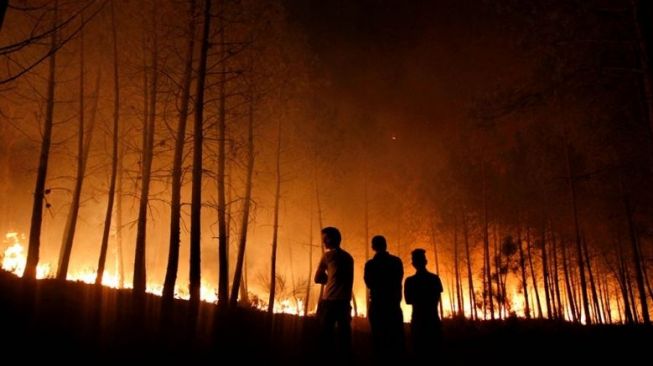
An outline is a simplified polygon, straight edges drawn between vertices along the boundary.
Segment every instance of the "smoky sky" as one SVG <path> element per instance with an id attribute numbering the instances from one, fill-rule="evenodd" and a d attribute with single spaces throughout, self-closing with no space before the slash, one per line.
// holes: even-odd
<path id="1" fill-rule="evenodd" d="M 527 70 L 528 60 L 517 47 L 514 36 L 516 21 L 494 3 L 481 1 L 408 1 L 386 0 L 347 1 L 287 0 L 286 4 L 290 22 L 304 34 L 316 60 L 316 74 L 327 80 L 326 87 L 317 92 L 336 108 L 350 112 L 372 116 L 365 120 L 374 122 L 372 127 L 382 129 L 381 134 L 387 137 L 397 135 L 399 144 L 417 153 L 451 134 L 468 116 L 473 100 L 522 76 Z M 343 123 L 353 124 L 366 123 L 348 115 Z"/>

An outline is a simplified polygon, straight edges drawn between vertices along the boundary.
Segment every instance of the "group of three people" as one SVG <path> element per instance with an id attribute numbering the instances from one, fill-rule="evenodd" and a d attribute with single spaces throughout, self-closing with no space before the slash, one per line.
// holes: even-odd
<path id="1" fill-rule="evenodd" d="M 404 348 L 403 313 L 400 305 L 402 299 L 403 265 L 400 258 L 388 253 L 386 239 L 382 236 L 375 236 L 372 240 L 372 248 L 375 252 L 374 257 L 365 263 L 364 279 L 369 292 L 368 317 L 370 324 L 374 349 L 377 357 L 387 358 L 402 355 Z M 352 256 L 341 248 L 341 235 L 338 229 L 333 227 L 322 228 L 322 241 L 326 250 L 319 263 L 315 276 L 315 282 L 324 286 L 318 307 L 317 316 L 320 321 L 325 344 L 336 342 L 333 346 L 343 352 L 348 352 L 351 345 L 351 311 L 350 302 L 352 298 L 354 263 Z M 427 261 L 424 249 L 416 249 L 411 252 L 412 264 L 416 271 L 414 275 L 407 278 L 403 287 L 403 295 L 407 304 L 412 305 L 411 328 L 411 337 L 414 351 L 418 358 L 426 354 L 436 346 L 440 327 L 438 307 L 443 286 L 438 276 L 428 271 L 426 267 Z"/>

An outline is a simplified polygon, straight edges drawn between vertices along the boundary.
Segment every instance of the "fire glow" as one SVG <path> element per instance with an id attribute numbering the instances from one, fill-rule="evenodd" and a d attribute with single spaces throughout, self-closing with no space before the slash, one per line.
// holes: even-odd
<path id="1" fill-rule="evenodd" d="M 16 232 L 8 232 L 5 236 L 5 243 L 6 247 L 2 254 L 2 269 L 19 277 L 23 276 L 26 260 L 26 255 L 24 246 L 25 236 Z M 304 308 L 303 301 L 298 299 L 282 299 L 275 302 L 274 312 L 278 313 L 298 315 L 304 315 Z M 67 281 L 78 282 L 82 282 L 88 284 L 94 284 L 96 280 L 97 272 L 94 268 L 88 267 L 78 270 L 71 270 L 67 276 Z M 103 278 L 102 285 L 108 287 L 118 289 L 132 289 L 129 284 L 120 285 L 120 279 L 118 275 L 109 271 L 105 270 Z M 201 287 L 200 296 L 202 301 L 215 304 L 218 302 L 217 290 L 204 282 Z M 37 269 L 37 279 L 45 279 L 54 278 L 54 274 L 52 266 L 48 263 L 39 263 Z M 161 296 L 163 289 L 163 284 L 151 282 L 147 284 L 146 292 L 157 296 Z M 177 287 L 175 293 L 175 298 L 179 299 L 188 300 L 190 296 L 187 291 Z M 267 304 L 262 302 L 256 302 L 252 304 L 259 310 L 267 310 Z"/>
<path id="2" fill-rule="evenodd" d="M 8 232 L 5 236 L 4 244 L 5 248 L 2 257 L 2 269 L 21 278 L 25 269 L 26 257 L 24 244 L 25 235 L 14 232 Z M 525 318 L 525 298 L 521 290 L 521 285 L 518 279 L 513 276 L 507 276 L 505 285 L 506 297 L 506 302 L 503 307 L 496 309 L 498 319 L 510 316 Z M 445 317 L 463 316 L 469 319 L 474 319 L 474 309 L 469 306 L 468 299 L 464 299 L 461 310 L 457 310 L 457 301 L 451 289 L 446 286 L 446 273 L 443 277 L 445 289 L 442 295 L 442 312 Z M 304 300 L 294 297 L 275 300 L 274 313 L 280 313 L 304 316 Z M 67 281 L 80 282 L 88 284 L 95 284 L 97 270 L 89 266 L 71 270 L 67 276 Z M 118 289 L 132 289 L 131 285 L 125 282 L 122 286 L 118 273 L 105 270 L 102 285 L 108 287 Z M 203 281 L 200 293 L 201 300 L 208 303 L 218 304 L 217 289 Z M 354 290 L 356 303 L 359 304 L 356 310 L 352 310 L 352 315 L 365 316 L 367 311 L 365 304 L 365 291 L 359 288 Z M 54 270 L 49 262 L 38 264 L 37 271 L 37 279 L 45 279 L 54 278 Z M 251 302 L 251 306 L 262 311 L 267 311 L 267 303 L 259 299 L 267 298 L 266 294 L 253 294 L 257 299 Z M 146 292 L 157 296 L 161 296 L 163 289 L 162 283 L 148 282 Z M 174 298 L 188 300 L 190 296 L 187 290 L 176 286 Z M 540 317 L 535 300 L 532 295 L 530 301 L 531 317 Z M 404 321 L 408 322 L 410 318 L 411 307 L 402 301 L 401 305 L 404 315 Z M 477 305 L 476 315 L 480 319 L 489 319 L 487 312 Z M 614 321 L 619 319 L 619 309 L 612 307 L 610 311 Z M 564 319 L 570 321 L 574 318 L 567 310 L 564 314 Z M 617 298 L 610 293 L 611 301 L 618 302 Z M 541 293 L 545 290 L 538 286 L 537 291 Z M 482 299 L 475 299 L 478 305 L 482 303 Z M 309 315 L 316 310 L 312 306 Z M 530 291 L 535 291 L 529 283 Z M 462 286 L 466 294 L 467 289 Z M 580 322 L 585 322 L 583 317 Z"/>

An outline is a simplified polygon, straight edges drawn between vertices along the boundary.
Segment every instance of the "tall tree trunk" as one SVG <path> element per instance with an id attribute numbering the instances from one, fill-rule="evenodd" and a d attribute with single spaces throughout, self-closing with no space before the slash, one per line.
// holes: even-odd
<path id="1" fill-rule="evenodd" d="M 248 116 L 248 135 L 247 152 L 248 156 L 247 165 L 247 172 L 245 193 L 243 206 L 243 210 L 238 251 L 231 296 L 230 301 L 232 306 L 236 305 L 238 301 L 238 292 L 240 288 L 243 265 L 247 241 L 248 224 L 250 219 L 249 214 L 251 202 L 252 186 L 255 159 L 254 146 L 254 96 L 252 92 Z"/>
<path id="2" fill-rule="evenodd" d="M 320 232 L 323 227 L 323 222 L 321 202 L 319 186 L 318 173 L 316 168 L 314 173 L 315 181 L 315 186 L 316 200 L 318 220 L 318 224 Z M 319 296 L 318 301 L 322 299 L 323 295 L 324 288 L 324 284 L 320 284 Z M 321 242 L 320 246 L 321 250 L 321 254 L 324 255 L 325 251 L 325 246 Z M 317 161 L 317 157 L 315 155 L 314 159 Z"/>
<path id="3" fill-rule="evenodd" d="M 84 121 L 85 113 L 84 96 L 85 90 L 84 65 L 85 67 L 84 56 L 84 20 L 82 14 L 81 19 L 82 27 L 80 33 L 80 63 L 79 86 L 78 135 L 77 170 L 75 184 L 73 191 L 71 205 L 68 214 L 64 230 L 60 252 L 56 278 L 59 280 L 66 280 L 72 249 L 74 237 L 80 205 L 82 185 L 83 185 L 85 167 L 84 166 L 84 138 L 85 126 Z"/>
<path id="4" fill-rule="evenodd" d="M 308 272 L 306 289 L 306 293 L 304 303 L 304 316 L 308 315 L 308 313 L 310 306 L 310 298 L 312 286 L 313 256 L 313 207 L 311 203 L 309 211 L 309 240 L 308 247 L 309 245 L 308 260 Z"/>
<path id="5" fill-rule="evenodd" d="M 369 204 L 368 187 L 367 164 L 365 165 L 364 180 L 364 237 L 365 259 L 365 264 L 370 259 L 370 255 L 369 250 L 370 246 L 369 223 Z M 370 298 L 370 292 L 366 286 L 365 293 L 365 306 L 367 316 L 369 316 Z M 310 275 L 309 277 L 309 284 L 310 282 Z"/>
<path id="6" fill-rule="evenodd" d="M 478 319 L 476 304 L 474 287 L 473 280 L 472 263 L 470 254 L 469 237 L 467 222 L 467 216 L 465 211 L 463 209 L 462 217 L 463 227 L 463 231 L 465 246 L 465 251 L 467 270 L 468 285 L 469 303 L 472 320 Z"/>
<path id="7" fill-rule="evenodd" d="M 183 156 L 188 116 L 192 78 L 195 37 L 196 11 L 195 13 L 196 0 L 190 0 L 189 5 L 188 41 L 185 59 L 186 60 L 183 74 L 181 94 L 181 107 L 178 118 L 178 123 L 173 161 L 172 175 L 169 249 L 167 266 L 162 295 L 164 301 L 169 301 L 173 299 L 177 276 L 179 260 L 181 208 L 181 199 Z"/>
<path id="8" fill-rule="evenodd" d="M 454 240 L 453 244 L 454 258 L 454 266 L 455 286 L 457 313 L 455 313 L 459 316 L 464 315 L 464 309 L 463 302 L 461 285 L 460 276 L 458 250 L 458 232 L 457 221 L 454 227 Z"/>
<path id="9" fill-rule="evenodd" d="M 571 285 L 569 270 L 569 262 L 567 256 L 567 251 L 565 243 L 561 243 L 562 249 L 563 271 L 565 282 L 566 295 L 569 308 L 571 315 L 571 319 L 574 323 L 578 321 L 576 314 L 577 314 L 576 306 Z"/>
<path id="10" fill-rule="evenodd" d="M 486 294 L 489 301 L 489 306 L 490 316 L 493 321 L 495 319 L 493 299 L 493 295 L 490 254 L 488 224 L 488 213 L 486 171 L 485 164 L 483 164 L 482 196 L 483 204 L 483 232 L 484 254 L 484 267 L 486 283 L 484 284 L 486 287 Z"/>
<path id="11" fill-rule="evenodd" d="M 585 273 L 585 264 L 583 259 L 580 232 L 577 204 L 576 189 L 570 153 L 570 148 L 569 143 L 565 140 L 564 144 L 565 148 L 566 165 L 568 178 L 568 185 L 571 203 L 572 203 L 572 211 L 574 222 L 574 228 L 576 241 L 577 257 L 577 261 L 580 278 L 580 287 L 583 305 L 583 311 L 585 318 L 587 324 L 591 324 L 591 316 L 589 310 L 589 303 Z"/>
<path id="12" fill-rule="evenodd" d="M 113 64 L 114 94 L 112 144 L 112 158 L 110 182 L 109 187 L 107 208 L 105 218 L 103 233 L 95 283 L 97 285 L 101 285 L 103 280 L 112 218 L 113 208 L 115 196 L 119 154 L 119 123 L 120 101 L 120 96 L 118 52 L 114 0 L 111 3 L 111 17 L 113 50 Z M 96 95 L 96 100 L 100 96 Z"/>
<path id="13" fill-rule="evenodd" d="M 201 278 L 201 218 L 202 188 L 202 160 L 203 134 L 204 118 L 203 120 L 205 85 L 209 44 L 211 15 L 210 13 L 211 5 L 211 0 L 205 0 L 204 6 L 202 39 L 197 79 L 194 118 L 193 143 L 193 160 L 192 177 L 191 210 L 190 253 L 189 283 L 190 301 L 195 310 L 200 302 Z"/>
<path id="14" fill-rule="evenodd" d="M 123 240 L 123 184 L 124 162 L 125 148 L 126 144 L 122 144 L 119 151 L 118 162 L 116 199 L 116 255 L 118 279 L 118 288 L 124 288 L 125 278 L 124 271 Z"/>
<path id="15" fill-rule="evenodd" d="M 642 263 L 641 253 L 639 248 L 638 235 L 636 225 L 633 219 L 633 212 L 629 197 L 625 191 L 621 179 L 620 180 L 620 187 L 622 194 L 622 199 L 625 211 L 625 215 L 627 220 L 629 237 L 631 244 L 632 261 L 634 266 L 635 274 L 635 278 L 638 290 L 643 322 L 647 325 L 651 323 L 650 319 L 644 282 L 644 273 Z"/>
<path id="16" fill-rule="evenodd" d="M 526 240 L 528 260 L 532 279 L 533 285 L 533 290 L 535 294 L 536 301 L 538 313 L 538 318 L 542 318 L 543 314 L 542 309 L 536 277 L 534 268 L 532 260 L 531 246 L 530 239 L 530 230 L 531 229 L 527 228 Z"/>
<path id="17" fill-rule="evenodd" d="M 281 121 L 279 121 L 278 130 L 278 135 L 276 155 L 276 182 L 274 210 L 273 236 L 272 241 L 271 265 L 270 284 L 270 288 L 268 304 L 268 313 L 271 314 L 273 313 L 275 299 L 276 285 L 276 263 L 278 240 L 279 207 L 280 202 L 281 176 L 280 164 L 281 154 Z"/>
<path id="18" fill-rule="evenodd" d="M 228 281 L 229 269 L 228 246 L 229 240 L 226 222 L 225 160 L 226 116 L 226 59 L 227 55 L 225 39 L 225 27 L 223 22 L 220 32 L 220 51 L 222 60 L 221 65 L 219 87 L 218 134 L 218 174 L 217 178 L 218 200 L 218 243 L 219 265 L 218 294 L 219 303 L 228 304 L 229 290 Z M 224 15 L 224 6 L 222 6 L 220 12 L 223 19 Z"/>
<path id="19" fill-rule="evenodd" d="M 518 235 L 517 239 L 518 245 L 518 249 L 520 258 L 519 260 L 521 272 L 521 277 L 522 287 L 524 295 L 525 306 L 524 310 L 526 318 L 530 319 L 531 316 L 530 311 L 529 297 L 528 290 L 527 279 L 525 265 L 525 259 L 521 235 L 521 224 L 518 230 Z"/>
<path id="20" fill-rule="evenodd" d="M 556 315 L 558 319 L 563 319 L 563 308 L 561 298 L 561 293 L 559 283 L 559 271 L 557 255 L 557 241 L 555 235 L 555 233 L 552 229 L 552 244 L 553 266 L 553 276 L 556 305 Z"/>
<path id="21" fill-rule="evenodd" d="M 133 277 L 133 292 L 137 295 L 144 295 L 146 288 L 146 239 L 147 219 L 153 150 L 158 81 L 158 50 L 157 17 L 157 1 L 155 0 L 153 4 L 152 14 L 153 30 L 152 60 L 151 73 L 151 79 L 149 95 L 149 101 L 147 121 L 144 121 L 144 129 L 142 159 L 142 179 L 137 224 L 137 229 Z"/>
<path id="22" fill-rule="evenodd" d="M 551 304 L 549 280 L 548 265 L 546 245 L 546 228 L 543 224 L 541 231 L 541 241 L 542 271 L 544 288 L 546 305 L 546 315 L 548 319 L 552 318 L 552 308 Z"/>
<path id="23" fill-rule="evenodd" d="M 56 31 L 58 14 L 58 0 L 55 0 L 53 7 L 53 28 L 55 29 L 51 34 L 46 108 L 43 132 L 41 144 L 39 163 L 35 185 L 29 239 L 27 258 L 23 277 L 27 279 L 36 279 L 37 267 L 39 260 L 40 244 L 40 237 L 43 218 L 43 206 L 46 192 L 45 185 L 46 181 L 50 148 L 51 144 L 54 113 L 56 77 L 56 51 L 58 47 L 58 32 Z"/>
<path id="24" fill-rule="evenodd" d="M 433 248 L 434 256 L 435 268 L 436 274 L 440 275 L 439 263 L 439 259 L 437 247 L 437 242 L 435 232 L 435 224 L 434 219 L 435 218 L 431 217 L 431 239 Z M 444 315 L 443 310 L 443 303 L 441 300 L 439 303 L 439 314 L 441 319 L 442 319 Z M 453 303 L 453 299 L 451 302 Z"/>
<path id="25" fill-rule="evenodd" d="M 582 241 L 583 245 L 584 258 L 587 265 L 588 279 L 589 279 L 591 295 L 592 295 L 592 303 L 593 307 L 594 315 L 593 319 L 600 323 L 604 323 L 600 309 L 600 305 L 593 273 L 589 254 L 588 249 L 586 238 L 583 237 Z"/>

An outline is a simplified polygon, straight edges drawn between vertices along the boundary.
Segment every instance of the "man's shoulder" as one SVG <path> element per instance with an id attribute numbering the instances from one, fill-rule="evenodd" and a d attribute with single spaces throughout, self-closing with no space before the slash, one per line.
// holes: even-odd
<path id="1" fill-rule="evenodd" d="M 352 261 L 353 263 L 353 258 L 348 252 L 341 248 L 341 249 L 338 250 L 338 255 L 342 258 L 346 259 L 348 261 Z"/>
<path id="2" fill-rule="evenodd" d="M 408 276 L 405 281 L 406 283 L 413 282 L 417 279 L 417 275 L 415 273 L 414 275 Z"/>
<path id="3" fill-rule="evenodd" d="M 401 258 L 400 258 L 397 256 L 390 254 L 389 256 L 391 261 L 392 261 L 397 264 L 403 265 Z"/>

